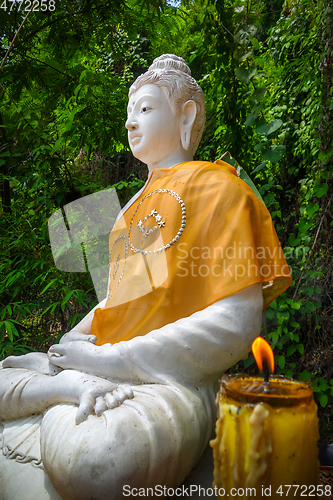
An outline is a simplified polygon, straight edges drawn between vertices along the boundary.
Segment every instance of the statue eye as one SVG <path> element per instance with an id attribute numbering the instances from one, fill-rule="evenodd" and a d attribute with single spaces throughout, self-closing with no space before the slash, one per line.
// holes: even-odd
<path id="1" fill-rule="evenodd" d="M 150 108 L 146 106 L 141 108 L 141 112 L 144 113 L 150 109 Z"/>

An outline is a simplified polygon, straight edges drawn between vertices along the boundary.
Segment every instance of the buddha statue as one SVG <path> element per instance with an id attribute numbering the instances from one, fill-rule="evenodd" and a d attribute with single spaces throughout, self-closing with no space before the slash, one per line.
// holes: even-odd
<path id="1" fill-rule="evenodd" d="M 183 59 L 171 54 L 165 54 L 155 60 L 147 72 L 140 76 L 130 89 L 126 126 L 132 154 L 148 165 L 149 177 L 143 188 L 123 209 L 110 235 L 110 277 L 105 299 L 45 354 L 35 353 L 4 359 L 0 371 L 0 415 L 1 421 L 0 500 L 113 500 L 122 498 L 141 488 L 150 488 L 158 496 L 158 488 L 175 488 L 182 483 L 200 457 L 212 434 L 216 417 L 215 398 L 218 379 L 222 373 L 248 354 L 252 342 L 260 332 L 263 309 L 290 284 L 291 278 L 268 211 L 246 184 L 238 178 L 234 168 L 223 162 L 192 161 L 202 134 L 205 120 L 205 103 L 203 93 Z"/>

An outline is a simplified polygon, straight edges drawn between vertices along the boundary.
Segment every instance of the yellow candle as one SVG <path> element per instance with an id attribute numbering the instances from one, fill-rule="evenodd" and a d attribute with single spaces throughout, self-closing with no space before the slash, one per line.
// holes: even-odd
<path id="1" fill-rule="evenodd" d="M 260 498 L 268 496 L 272 499 L 280 499 L 286 497 L 297 498 L 320 495 L 322 486 L 317 486 L 319 482 L 319 467 L 317 441 L 319 436 L 318 429 L 317 407 L 313 399 L 312 388 L 310 384 L 277 376 L 270 379 L 268 383 L 264 383 L 263 378 L 239 375 L 231 377 L 225 375 L 222 380 L 219 402 L 219 416 L 216 426 L 216 438 L 210 442 L 213 449 L 214 463 L 214 486 L 220 490 L 219 499 L 228 495 L 237 498 L 253 496 Z"/>

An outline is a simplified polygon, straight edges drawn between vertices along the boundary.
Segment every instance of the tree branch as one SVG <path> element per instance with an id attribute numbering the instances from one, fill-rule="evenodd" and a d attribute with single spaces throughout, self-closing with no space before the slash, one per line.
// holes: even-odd
<path id="1" fill-rule="evenodd" d="M 19 32 L 30 14 L 35 4 L 35 2 L 33 2 L 31 7 L 29 11 L 22 22 L 17 31 L 6 53 L 4 57 L 0 66 L 0 73 L 1 71 L 3 66 L 6 60 L 6 59 L 12 48 L 16 38 L 17 38 Z"/>
<path id="2" fill-rule="evenodd" d="M 308 264 L 318 238 L 319 233 L 324 219 L 324 217 L 328 209 L 330 204 L 333 197 L 333 195 L 332 194 L 325 209 L 323 213 L 315 236 L 314 242 L 310 250 L 308 258 L 306 263 L 299 278 L 295 291 L 293 295 L 293 301 L 295 298 L 300 285 L 301 280 L 303 276 Z"/>
<path id="3" fill-rule="evenodd" d="M 74 78 L 70 75 L 67 74 L 56 68 L 45 62 L 38 59 L 38 58 L 27 55 L 25 56 L 33 60 L 37 61 L 42 64 L 49 67 L 54 70 L 67 77 L 72 80 L 74 80 Z"/>

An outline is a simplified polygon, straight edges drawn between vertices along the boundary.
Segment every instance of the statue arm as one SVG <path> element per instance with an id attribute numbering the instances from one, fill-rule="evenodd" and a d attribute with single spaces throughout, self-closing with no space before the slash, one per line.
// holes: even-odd
<path id="1" fill-rule="evenodd" d="M 46 375 L 23 369 L 0 369 L 0 420 L 11 420 L 42 412 L 53 405 L 61 403 L 72 403 L 79 406 L 76 417 L 76 422 L 80 424 L 90 413 L 101 414 L 105 409 L 117 406 L 126 399 L 133 397 L 133 392 L 129 387 L 119 386 L 101 378 L 71 370 L 64 370 L 54 376 Z"/>
<path id="2" fill-rule="evenodd" d="M 175 381 L 189 385 L 198 385 L 215 380 L 223 372 L 248 354 L 253 340 L 260 333 L 263 301 L 261 283 L 250 286 L 231 296 L 219 301 L 203 310 L 139 337 L 112 345 L 96 346 L 85 342 L 67 344 L 63 346 L 52 346 L 49 356 L 52 362 L 63 368 L 70 368 L 84 369 L 89 372 L 134 384 L 147 383 L 163 383 Z"/>

